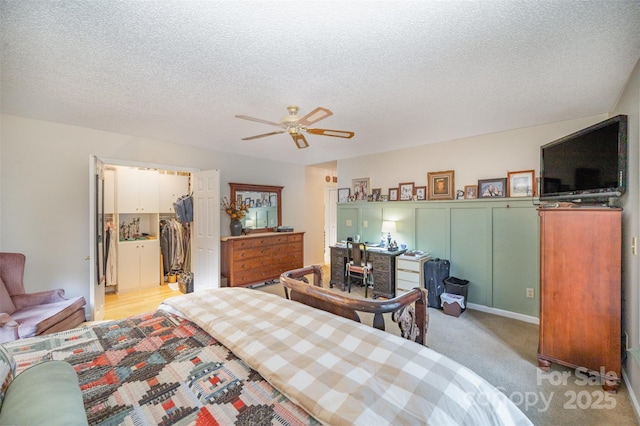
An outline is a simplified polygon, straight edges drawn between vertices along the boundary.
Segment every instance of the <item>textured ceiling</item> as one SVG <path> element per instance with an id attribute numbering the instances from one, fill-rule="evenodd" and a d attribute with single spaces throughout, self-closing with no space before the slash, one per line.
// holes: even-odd
<path id="1" fill-rule="evenodd" d="M 640 1 L 394 1 L 90 1 L 0 0 L 1 71 L 0 102 L 4 113 L 303 164 L 314 164 L 366 154 L 594 115 L 608 112 L 614 105 L 640 55 Z M 238 113 L 278 122 L 290 104 L 299 105 L 302 115 L 321 105 L 335 114 L 315 126 L 356 132 L 353 140 L 307 134 L 310 147 L 299 151 L 286 133 L 246 142 L 240 138 L 278 130 L 268 125 L 233 118 Z"/>

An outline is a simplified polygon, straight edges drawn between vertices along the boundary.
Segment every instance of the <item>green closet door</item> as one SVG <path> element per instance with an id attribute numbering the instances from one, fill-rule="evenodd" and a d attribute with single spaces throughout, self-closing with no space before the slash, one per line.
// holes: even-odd
<path id="1" fill-rule="evenodd" d="M 539 221 L 537 210 L 531 207 L 520 208 L 516 207 L 495 207 L 493 213 L 493 307 L 536 317 L 539 316 Z M 534 298 L 526 298 L 526 288 L 534 288 Z"/>
<path id="2" fill-rule="evenodd" d="M 448 217 L 449 209 L 443 207 L 439 208 L 417 208 L 415 212 L 416 222 L 416 228 L 415 232 L 416 236 L 416 246 L 411 248 L 418 249 L 429 253 L 432 258 L 447 258 L 448 254 Z"/>
<path id="3" fill-rule="evenodd" d="M 451 243 L 450 256 L 451 266 L 450 275 L 469 281 L 468 296 L 469 302 L 487 306 L 491 306 L 491 290 L 490 286 L 491 272 L 491 234 L 489 230 L 490 218 L 490 210 L 484 206 L 476 208 L 462 208 L 452 207 L 450 215 L 451 224 L 450 228 L 451 236 Z"/>

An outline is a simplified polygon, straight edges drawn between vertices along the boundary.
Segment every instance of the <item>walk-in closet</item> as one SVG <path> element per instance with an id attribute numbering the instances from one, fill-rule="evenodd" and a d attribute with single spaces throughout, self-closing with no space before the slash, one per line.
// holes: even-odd
<path id="1" fill-rule="evenodd" d="M 191 270 L 190 236 L 191 232 L 192 211 L 185 211 L 184 206 L 191 192 L 191 174 L 187 172 L 110 165 L 104 168 L 104 227 L 104 248 L 106 256 L 105 277 L 106 293 L 122 293 L 154 287 L 166 282 L 173 283 L 180 272 Z"/>

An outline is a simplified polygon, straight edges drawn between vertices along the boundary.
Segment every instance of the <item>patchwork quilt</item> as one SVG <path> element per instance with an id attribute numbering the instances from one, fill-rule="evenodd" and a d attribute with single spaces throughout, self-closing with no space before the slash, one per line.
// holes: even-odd
<path id="1" fill-rule="evenodd" d="M 206 425 L 310 425 L 319 424 L 316 420 L 282 394 L 217 340 L 192 322 L 163 311 L 158 311 L 122 320 L 108 322 L 91 327 L 72 330 L 43 337 L 25 339 L 3 344 L 16 361 L 16 373 L 44 360 L 64 360 L 73 365 L 78 375 L 89 423 L 98 425 L 117 424 L 153 425 L 185 424 Z"/>

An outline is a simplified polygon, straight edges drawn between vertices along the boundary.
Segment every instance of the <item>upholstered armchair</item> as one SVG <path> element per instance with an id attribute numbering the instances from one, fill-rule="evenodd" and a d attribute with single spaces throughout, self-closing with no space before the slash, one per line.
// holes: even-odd
<path id="1" fill-rule="evenodd" d="M 0 343 L 28 337 L 36 336 L 71 329 L 85 321 L 85 308 L 86 302 L 83 296 L 70 299 L 64 298 L 64 289 L 59 289 L 30 293 L 25 292 L 23 281 L 26 257 L 19 253 L 0 253 Z"/>

